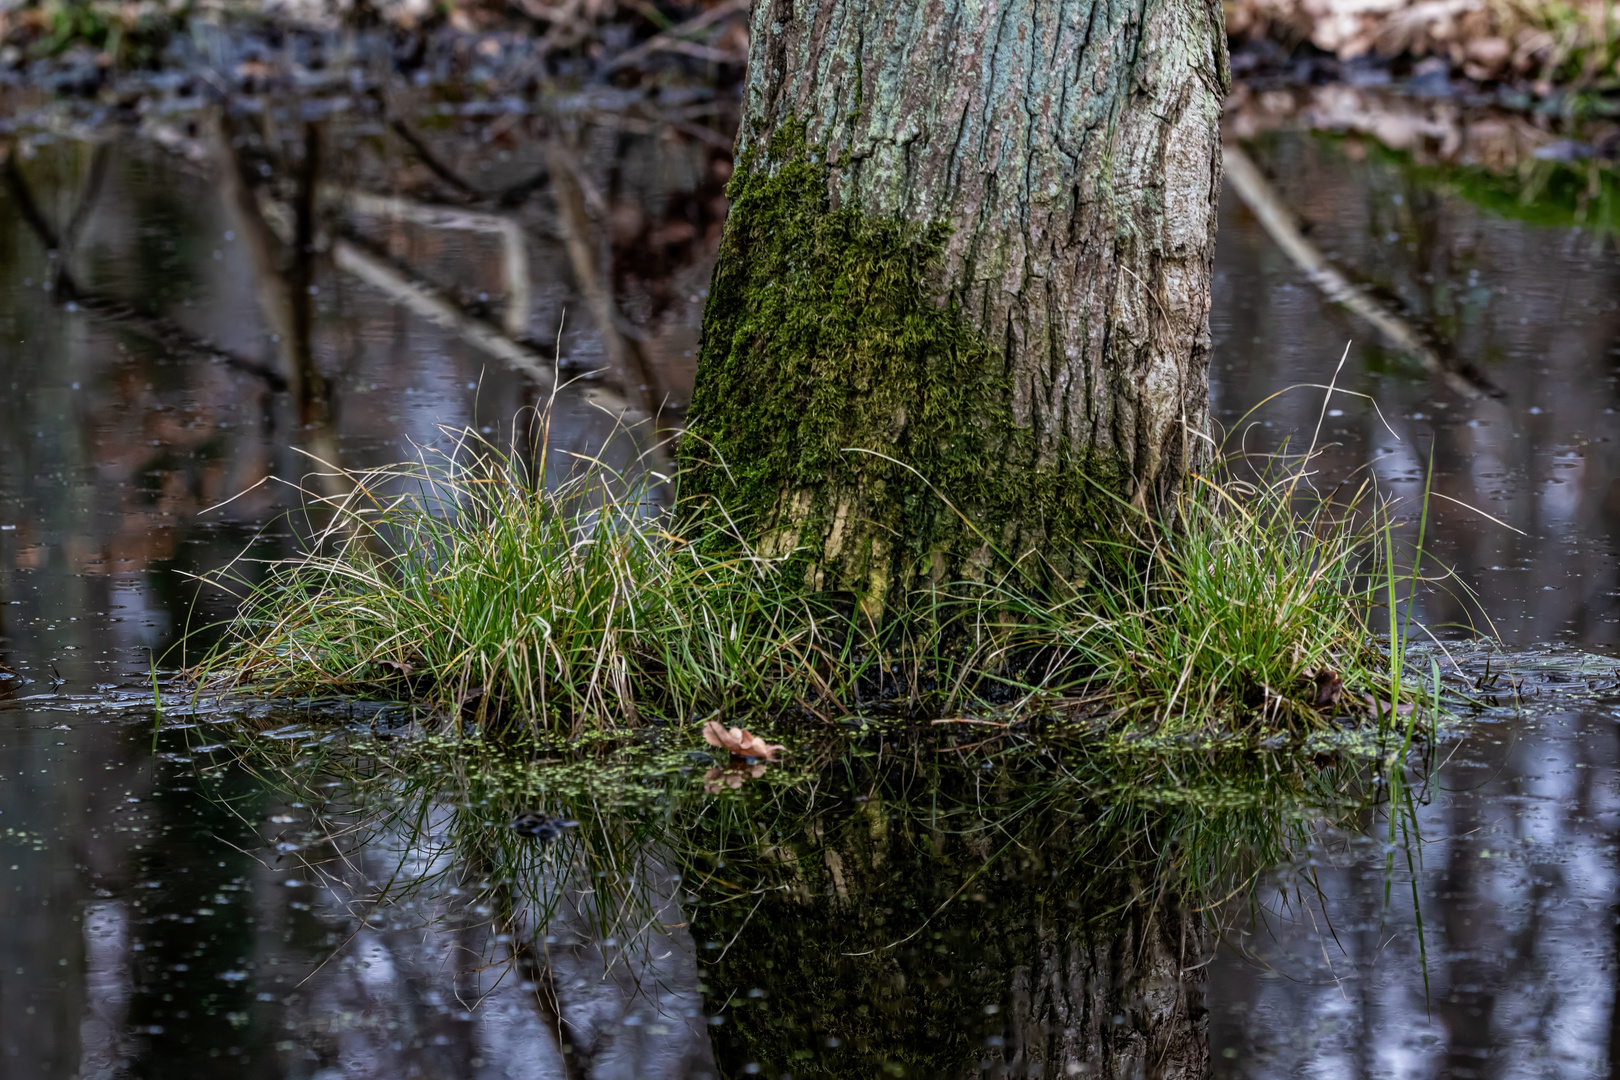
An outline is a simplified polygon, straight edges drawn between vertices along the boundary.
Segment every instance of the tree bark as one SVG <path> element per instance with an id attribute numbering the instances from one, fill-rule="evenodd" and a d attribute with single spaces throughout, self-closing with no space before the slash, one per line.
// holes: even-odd
<path id="1" fill-rule="evenodd" d="M 1185 475 L 1206 424 L 1211 268 L 1221 167 L 1217 120 L 1229 78 L 1220 4 L 1199 0 L 758 0 L 753 13 L 748 84 L 728 221 L 708 305 L 683 461 L 687 506 L 722 504 L 771 555 L 797 549 L 816 588 L 854 592 L 871 611 L 926 582 L 986 576 L 1001 562 L 1072 580 L 1084 577 L 1083 546 L 1125 502 L 1147 507 Z"/>

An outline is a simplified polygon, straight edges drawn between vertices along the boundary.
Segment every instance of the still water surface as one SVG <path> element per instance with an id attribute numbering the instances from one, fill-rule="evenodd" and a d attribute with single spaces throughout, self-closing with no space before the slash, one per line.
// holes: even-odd
<path id="1" fill-rule="evenodd" d="M 1415 494 L 1433 457 L 1437 550 L 1479 604 L 1434 592 L 1422 614 L 1460 641 L 1487 616 L 1521 682 L 1443 746 L 1394 843 L 1382 812 L 1167 799 L 1138 805 L 1035 748 L 977 757 L 866 735 L 801 748 L 797 770 L 725 777 L 705 756 L 638 742 L 524 764 L 520 773 L 429 774 L 333 751 L 389 719 L 342 712 L 336 730 L 297 705 L 155 718 L 151 664 L 190 626 L 228 616 L 230 599 L 187 578 L 243 554 L 285 555 L 309 526 L 285 477 L 319 490 L 324 464 L 381 465 L 466 426 L 500 437 L 546 393 L 458 324 L 336 266 L 339 238 L 573 375 L 630 359 L 651 384 L 648 400 L 676 415 L 690 387 L 696 330 L 729 168 L 727 107 L 683 90 L 684 126 L 661 125 L 597 101 L 565 145 L 590 212 L 592 264 L 570 249 L 566 199 L 542 181 L 520 196 L 429 208 L 436 174 L 359 105 L 222 135 L 176 106 L 172 125 L 19 127 L 0 208 L 0 1073 L 8 1077 L 485 1077 L 1087 1075 L 1266 1077 L 1611 1076 L 1620 1050 L 1620 690 L 1611 656 L 1620 638 L 1620 447 L 1620 257 L 1602 229 L 1504 216 L 1405 159 L 1339 136 L 1255 131 L 1249 149 L 1320 249 L 1483 373 L 1499 397 L 1463 395 L 1405 359 L 1314 290 L 1235 197 L 1223 203 L 1214 311 L 1216 412 L 1232 438 L 1263 448 L 1323 422 L 1329 476 L 1369 465 L 1387 491 Z M 439 158 L 489 192 L 513 192 L 560 161 L 521 112 L 473 114 L 417 102 Z M 315 259 L 273 266 L 251 247 L 278 218 L 308 130 L 322 140 L 318 183 L 350 193 L 318 221 Z M 1253 858 L 1284 861 L 1205 920 L 1193 887 L 1158 861 L 1173 846 L 1232 874 Z M 610 431 L 585 382 L 559 392 L 553 441 L 583 453 Z M 268 176 L 256 226 L 218 179 L 226 145 Z M 276 329 L 302 309 L 326 401 L 312 403 Z M 581 823 L 548 845 L 506 827 L 522 808 L 567 812 Z M 605 336 L 581 276 L 594 268 L 620 315 Z M 1247 413 L 1283 386 L 1327 383 L 1344 354 L 1338 385 L 1365 398 L 1301 388 Z M 30 199 L 66 257 L 50 256 L 21 201 Z M 272 270 L 299 284 L 308 304 L 266 285 Z M 269 733 L 246 752 L 228 718 Z"/>

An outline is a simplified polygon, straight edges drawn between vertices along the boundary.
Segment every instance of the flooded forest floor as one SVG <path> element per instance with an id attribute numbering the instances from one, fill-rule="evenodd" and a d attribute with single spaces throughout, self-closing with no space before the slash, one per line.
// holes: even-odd
<path id="1" fill-rule="evenodd" d="M 399 706 L 341 700 L 194 703 L 152 668 L 193 627 L 230 618 L 235 599 L 187 575 L 297 552 L 316 526 L 302 508 L 335 471 L 384 465 L 461 429 L 510 445 L 516 417 L 549 401 L 553 446 L 598 455 L 624 407 L 677 423 L 691 390 L 697 331 L 721 228 L 740 96 L 743 4 L 710 5 L 644 26 L 630 10 L 583 3 L 523 26 L 391 9 L 367 31 L 196 18 L 141 65 L 135 32 L 34 56 L 43 21 L 0 53 L 0 910 L 0 1070 L 8 1076 L 516 1077 L 970 1075 L 1354 1076 L 1611 1075 L 1620 1046 L 1620 866 L 1620 571 L 1620 222 L 1608 75 L 1529 66 L 1419 44 L 1380 61 L 1340 41 L 1294 52 L 1258 40 L 1236 50 L 1212 323 L 1214 415 L 1261 452 L 1321 425 L 1324 477 L 1367 471 L 1409 503 L 1434 492 L 1431 551 L 1455 576 L 1417 603 L 1442 645 L 1414 655 L 1456 665 L 1477 703 L 1393 769 L 1385 756 L 1257 754 L 1238 771 L 1161 755 L 1120 777 L 1049 741 L 984 724 L 902 731 L 857 723 L 791 738 L 781 761 L 751 763 L 657 730 L 454 758 L 413 737 Z M 1326 383 L 1343 355 L 1342 396 L 1284 387 Z M 46 8 L 7 9 L 7 35 Z"/>

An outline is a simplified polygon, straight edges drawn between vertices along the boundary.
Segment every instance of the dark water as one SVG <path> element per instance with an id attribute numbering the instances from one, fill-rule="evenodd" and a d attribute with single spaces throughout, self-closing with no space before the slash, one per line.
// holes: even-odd
<path id="1" fill-rule="evenodd" d="M 47 107 L 15 120 L 11 183 L 0 192 L 0 774 L 0 1070 L 6 1077 L 608 1077 L 713 1075 L 1602 1076 L 1620 1051 L 1619 690 L 1612 661 L 1620 617 L 1614 538 L 1620 507 L 1620 265 L 1612 232 L 1555 204 L 1556 186 L 1504 204 L 1441 168 L 1343 136 L 1264 132 L 1249 147 L 1320 248 L 1487 378 L 1501 397 L 1462 397 L 1324 300 L 1234 199 L 1223 205 L 1215 303 L 1215 404 L 1226 426 L 1282 386 L 1327 382 L 1350 342 L 1338 385 L 1375 400 L 1296 389 L 1253 416 L 1255 446 L 1322 423 L 1330 476 L 1370 463 L 1385 490 L 1414 496 L 1433 457 L 1436 550 L 1456 579 L 1424 600 L 1424 618 L 1459 641 L 1484 611 L 1512 657 L 1492 705 L 1443 746 L 1394 833 L 1367 778 L 1279 777 L 1245 800 L 1160 787 L 1160 801 L 1133 801 L 1062 758 L 1007 744 L 943 755 L 940 744 L 868 737 L 799 750 L 828 765 L 725 778 L 703 757 L 637 744 L 463 774 L 346 758 L 304 714 L 257 709 L 252 754 L 223 715 L 153 714 L 152 665 L 187 627 L 229 615 L 231 599 L 184 576 L 238 557 L 288 554 L 309 526 L 285 477 L 321 491 L 320 472 L 389 462 L 466 425 L 502 437 L 547 391 L 477 344 L 476 319 L 572 375 L 625 362 L 652 381 L 647 400 L 678 417 L 720 220 L 733 105 L 701 87 L 669 87 L 653 115 L 619 101 L 578 99 L 561 127 L 514 106 L 472 109 L 432 90 L 393 106 L 474 194 L 451 187 L 362 102 L 244 116 L 223 136 L 178 97 L 123 127 Z M 264 263 L 219 173 L 228 146 L 265 178 L 259 226 L 296 239 L 299 175 L 352 194 L 313 218 L 310 249 Z M 465 321 L 448 326 L 338 265 L 339 239 L 430 288 Z M 596 379 L 559 391 L 554 441 L 585 452 L 613 426 L 589 400 Z M 560 138 L 587 209 L 589 265 L 574 255 L 545 140 Z M 545 808 L 581 822 L 548 847 L 505 827 L 513 811 Z M 302 317 L 325 394 L 288 392 L 311 376 L 274 327 Z M 517 274 L 498 216 L 521 227 L 527 274 Z M 593 316 L 593 288 L 618 306 L 616 341 Z M 66 257 L 51 257 L 23 201 L 32 201 Z M 1215 890 L 1273 862 L 1256 890 Z M 413 205 L 355 202 L 356 189 Z"/>

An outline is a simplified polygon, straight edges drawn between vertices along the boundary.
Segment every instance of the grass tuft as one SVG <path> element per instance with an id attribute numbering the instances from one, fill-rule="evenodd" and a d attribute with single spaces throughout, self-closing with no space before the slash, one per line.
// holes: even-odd
<path id="1" fill-rule="evenodd" d="M 1420 680 L 1399 681 L 1399 664 L 1419 578 L 1396 575 L 1395 509 L 1370 485 L 1321 493 L 1310 487 L 1312 454 L 1271 459 L 1239 480 L 1234 463 L 1194 477 L 1159 517 L 1137 514 L 1114 539 L 1090 546 L 1084 586 L 1060 596 L 1031 591 L 1027 573 L 922 590 L 875 622 L 845 598 L 814 593 L 786 569 L 791 553 L 768 559 L 749 547 L 743 530 L 680 536 L 643 484 L 584 458 L 564 482 L 536 487 L 548 463 L 527 463 L 469 431 L 407 464 L 352 474 L 349 495 L 312 500 L 328 520 L 303 556 L 264 564 L 240 561 L 215 576 L 244 595 L 240 614 L 194 675 L 203 689 L 246 688 L 272 693 L 342 693 L 420 701 L 451 730 L 562 736 L 643 723 L 749 713 L 834 719 L 860 714 L 1003 724 L 1055 719 L 1124 739 L 1270 738 L 1375 718 L 1383 728 L 1427 698 Z M 1381 646 L 1374 626 L 1394 631 Z"/>

